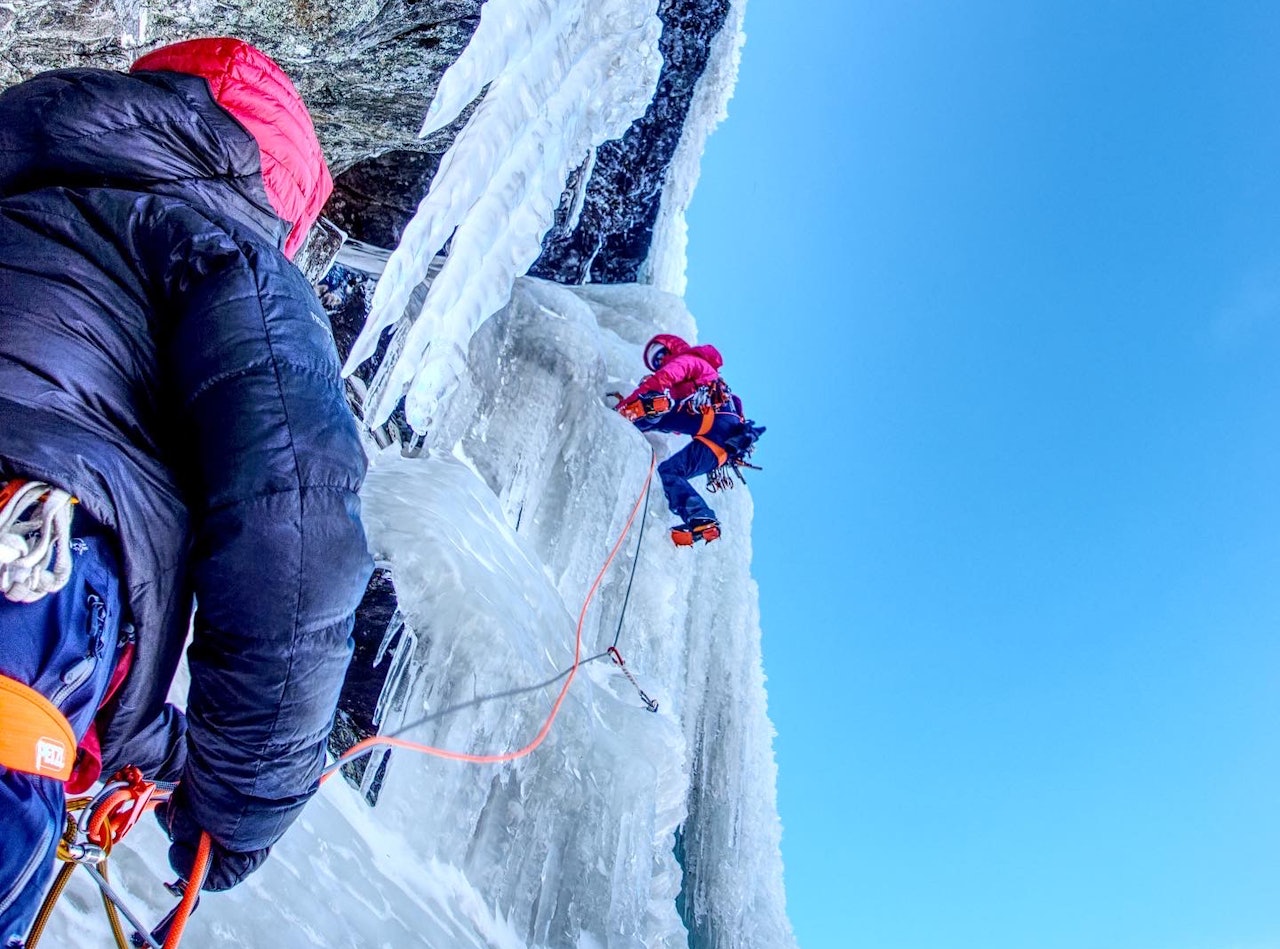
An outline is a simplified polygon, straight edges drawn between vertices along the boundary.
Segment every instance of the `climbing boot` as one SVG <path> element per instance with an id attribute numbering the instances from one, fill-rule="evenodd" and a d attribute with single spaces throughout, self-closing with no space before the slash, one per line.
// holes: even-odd
<path id="1" fill-rule="evenodd" d="M 707 544 L 721 537 L 718 520 L 705 519 L 695 519 L 688 524 L 683 524 L 671 529 L 671 536 L 674 544 L 678 546 L 693 546 L 696 541 L 700 540 Z"/>

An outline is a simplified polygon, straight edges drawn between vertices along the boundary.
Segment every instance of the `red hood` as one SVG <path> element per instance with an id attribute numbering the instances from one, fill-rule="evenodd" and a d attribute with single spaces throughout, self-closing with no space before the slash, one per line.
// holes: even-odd
<path id="1" fill-rule="evenodd" d="M 655 369 L 648 356 L 655 345 L 663 347 L 668 351 L 668 355 L 672 357 L 688 353 L 702 359 L 711 365 L 717 372 L 723 365 L 723 358 L 717 349 L 709 344 L 692 347 L 682 338 L 672 334 L 657 334 L 649 340 L 644 349 L 646 366 L 651 370 Z"/>
<path id="2" fill-rule="evenodd" d="M 295 87 L 279 66 L 264 53 L 242 40 L 224 37 L 191 40 L 163 47 L 143 56 L 132 65 L 131 71 L 168 71 L 200 76 L 208 81 L 214 100 L 255 137 L 261 154 L 263 177 L 269 202 L 280 217 L 293 225 L 283 249 L 292 260 L 332 190 L 332 180 L 310 117 Z"/>

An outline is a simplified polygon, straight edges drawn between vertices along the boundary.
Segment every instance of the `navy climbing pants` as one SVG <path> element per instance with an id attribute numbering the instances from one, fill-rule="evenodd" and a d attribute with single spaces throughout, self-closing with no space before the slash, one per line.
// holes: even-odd
<path id="1" fill-rule="evenodd" d="M 658 472 L 669 508 L 686 525 L 697 519 L 715 519 L 715 514 L 690 483 L 690 479 L 712 472 L 719 464 L 714 452 L 701 441 L 695 440 L 658 465 Z M 697 434 L 703 423 L 703 415 L 677 410 L 668 413 L 657 420 L 641 420 L 644 424 L 637 426 L 647 430 L 693 435 Z M 719 445 L 741 429 L 741 419 L 734 413 L 716 413 L 712 424 L 705 437 Z"/>
<path id="2" fill-rule="evenodd" d="M 719 465 L 712 451 L 702 443 L 695 440 L 667 459 L 658 466 L 658 472 L 669 508 L 685 525 L 696 519 L 715 519 L 715 514 L 690 483 L 691 478 L 711 472 Z"/>
<path id="3" fill-rule="evenodd" d="M 73 528 L 71 577 L 65 588 L 34 603 L 13 603 L 0 594 L 0 674 L 35 689 L 58 707 L 71 724 L 77 741 L 83 737 L 99 708 L 115 666 L 121 611 L 117 560 L 112 539 L 93 528 L 89 520 L 77 514 Z M 59 780 L 0 768 L 0 946 L 19 943 L 26 936 L 53 873 L 56 846 L 64 824 L 64 786 Z"/>

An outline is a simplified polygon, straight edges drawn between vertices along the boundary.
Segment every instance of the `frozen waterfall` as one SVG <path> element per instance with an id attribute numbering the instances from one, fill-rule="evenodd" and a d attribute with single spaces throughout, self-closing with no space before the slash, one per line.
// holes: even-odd
<path id="1" fill-rule="evenodd" d="M 232 892 L 206 895 L 188 928 L 188 944 L 297 949 L 308 947 L 793 947 L 782 883 L 771 725 L 767 717 L 755 585 L 750 576 L 751 495 L 744 487 L 713 497 L 726 536 L 711 546 L 677 550 L 666 535 L 671 519 L 656 484 L 648 504 L 642 545 L 637 522 L 586 616 L 583 654 L 597 656 L 617 637 L 628 668 L 661 708 L 653 715 L 615 665 L 603 658 L 583 665 L 546 742 L 530 756 L 505 766 L 466 764 L 395 751 L 375 809 L 342 779 L 327 782 L 260 871 Z M 392 564 L 413 642 L 384 728 L 425 743 L 472 753 L 504 752 L 526 744 L 538 730 L 572 660 L 576 619 L 589 587 L 641 492 L 653 449 L 661 457 L 681 444 L 674 436 L 642 435 L 604 404 L 600 393 L 634 381 L 643 341 L 659 328 L 695 336 L 695 325 L 679 297 L 643 286 L 570 288 L 522 277 L 509 304 L 477 331 L 441 425 L 457 446 L 451 452 L 406 459 L 394 447 L 375 455 L 363 499 L 374 555 Z M 157 881 L 171 878 L 160 830 L 146 821 L 113 856 L 113 880 L 144 918 L 158 919 L 172 902 Z M 100 946 L 110 937 L 91 885 L 81 878 L 53 915 L 49 945 Z M 631 563 L 637 556 L 634 588 L 618 629 Z"/>

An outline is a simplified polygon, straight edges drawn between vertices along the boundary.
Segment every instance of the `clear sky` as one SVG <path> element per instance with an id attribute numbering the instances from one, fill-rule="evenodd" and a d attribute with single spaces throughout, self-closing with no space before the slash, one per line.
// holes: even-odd
<path id="1" fill-rule="evenodd" d="M 688 301 L 702 334 L 726 355 L 725 375 L 768 432 L 757 451 L 755 548 L 777 757 L 789 910 L 802 949 L 1280 949 L 1280 4 L 1268 2 L 952 2 L 913 0 L 749 0 L 741 74 L 727 121 L 711 136 L 691 211 Z"/>

